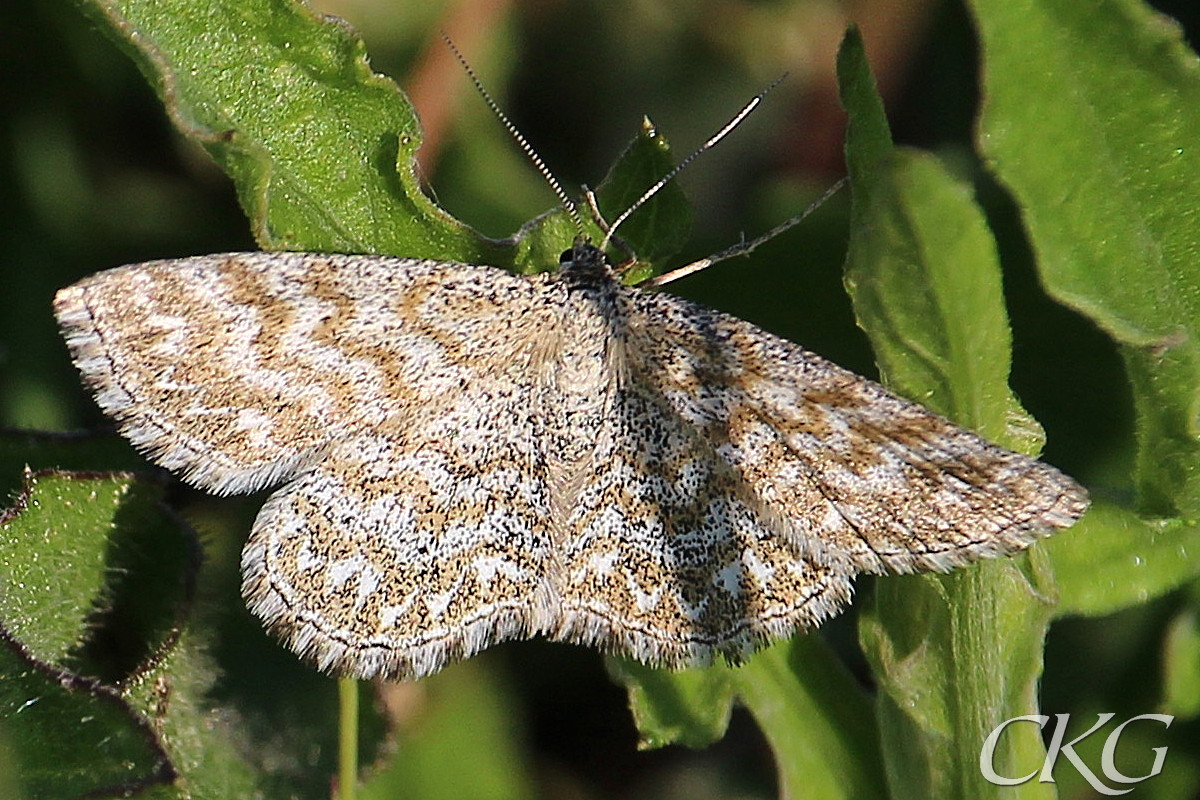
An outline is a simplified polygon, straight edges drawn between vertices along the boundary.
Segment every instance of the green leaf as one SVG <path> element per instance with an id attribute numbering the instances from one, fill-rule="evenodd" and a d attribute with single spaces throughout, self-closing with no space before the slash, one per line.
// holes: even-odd
<path id="1" fill-rule="evenodd" d="M 1054 797 L 1053 790 L 1036 782 L 1002 789 L 986 782 L 979 771 L 979 751 L 986 736 L 1005 719 L 1036 712 L 1036 685 L 1042 669 L 1042 644 L 1052 609 L 1052 599 L 1044 594 L 1048 577 L 1043 570 L 1024 565 L 1041 559 L 1033 558 L 990 561 L 944 576 L 897 576 L 876 581 L 875 600 L 860 618 L 860 638 L 879 685 L 880 728 L 892 796 L 900 798 L 947 797 L 973 798 Z M 1040 766 L 1045 755 L 1039 731 L 1032 726 L 1015 726 L 1006 731 L 996 755 L 997 772 L 1008 775 L 1026 774 Z"/>
<path id="2" fill-rule="evenodd" d="M 693 669 L 674 672 L 655 668 L 625 658 L 609 658 L 609 670 L 615 680 L 625 685 L 629 693 L 630 708 L 640 736 L 639 749 L 654 749 L 675 743 L 694 748 L 702 748 L 722 738 L 728 725 L 734 693 L 731 668 L 720 664 L 704 669 Z"/>
<path id="3" fill-rule="evenodd" d="M 1011 343 L 994 243 L 970 192 L 929 155 L 894 149 L 857 32 L 850 31 L 838 56 L 841 95 L 850 117 L 846 146 L 853 201 L 847 281 L 859 323 L 872 341 L 884 380 L 896 390 L 1009 447 L 1030 452 L 1040 445 L 1040 431 L 1015 401 L 1007 384 Z M 875 602 L 860 618 L 860 639 L 880 686 L 879 721 L 890 791 L 896 798 L 997 797 L 1001 790 L 985 781 L 978 767 L 979 747 L 994 726 L 1011 717 L 1033 712 L 1044 636 L 1051 612 L 1053 585 L 1039 553 L 1030 556 L 985 563 L 944 576 L 890 577 L 876 581 Z M 1036 729 L 1011 732 L 998 759 L 1002 770 L 1041 760 L 1042 745 Z M 1040 797 L 1054 792 L 1039 783 L 1004 788 L 1005 796 Z"/>
<path id="4" fill-rule="evenodd" d="M 112 681 L 123 680 L 175 636 L 177 622 L 189 601 L 198 558 L 194 538 L 166 510 L 161 501 L 161 487 L 124 472 L 99 475 L 57 472 L 26 473 L 25 484 L 11 507 L 0 514 L 0 583 L 7 588 L 0 600 L 0 622 L 30 657 L 49 665 L 69 665 L 70 669 Z"/>
<path id="5" fill-rule="evenodd" d="M 233 3 L 210 0 L 78 0 L 85 11 L 133 58 L 161 97 L 176 128 L 205 147 L 231 177 L 263 248 L 389 254 L 503 264 L 505 251 L 479 237 L 436 207 L 422 194 L 414 176 L 412 158 L 420 143 L 420 130 L 411 106 L 392 81 L 371 71 L 360 39 L 339 19 L 316 16 L 303 5 L 282 0 L 243 0 Z"/>
<path id="6" fill-rule="evenodd" d="M 771 745 L 779 773 L 780 794 L 784 797 L 813 800 L 865 800 L 888 797 L 872 704 L 858 683 L 818 635 L 797 636 L 758 653 L 745 667 L 731 674 L 743 704 L 749 709 Z"/>
<path id="7" fill-rule="evenodd" d="M 845 280 L 861 324 L 870 337 L 881 373 L 893 389 L 1012 449 L 1035 453 L 1042 443 L 1041 427 L 1024 412 L 1008 387 L 1011 342 L 994 243 L 981 212 L 976 208 L 969 188 L 956 181 L 932 155 L 899 149 L 876 165 L 860 205 L 857 194 Z"/>
<path id="8" fill-rule="evenodd" d="M 1142 512 L 1195 519 L 1200 511 L 1197 424 L 1200 377 L 1200 230 L 1194 215 L 1200 199 L 1200 66 L 1173 23 L 1138 0 L 1080 3 L 1070 0 L 972 0 L 984 61 L 983 106 L 979 123 L 979 144 L 997 178 L 1009 189 L 1021 211 L 1047 292 L 1091 318 L 1121 345 L 1133 387 L 1138 419 L 1137 483 Z"/>
<path id="9" fill-rule="evenodd" d="M 1099 616 L 1146 602 L 1200 576 L 1200 540 L 1194 527 L 1178 520 L 1146 521 L 1130 511 L 1108 502 L 1096 502 L 1082 521 L 1070 530 L 1055 536 L 1040 546 L 1050 556 L 1059 595 L 1055 616 L 1084 615 Z"/>
<path id="10" fill-rule="evenodd" d="M 0 631 L 0 762 L 7 760 L 14 768 L 15 798 L 117 797 L 135 789 L 172 781 L 175 772 L 148 722 L 111 687 L 49 666 L 32 657 L 8 632 Z"/>
<path id="11" fill-rule="evenodd" d="M 53 472 L 30 474 L 14 506 L 0 516 L 0 581 L 6 588 L 0 596 L 0 749 L 20 777 L 18 797 L 119 797 L 135 791 L 162 798 L 251 796 L 258 782 L 228 735 L 228 713 L 204 700 L 217 672 L 180 628 L 191 606 L 197 566 L 195 538 L 161 505 L 161 487 L 124 473 L 104 475 Z M 186 780 L 187 792 L 174 783 L 177 777 Z"/>
<path id="12" fill-rule="evenodd" d="M 737 698 L 747 707 L 773 748 L 782 797 L 819 799 L 887 797 L 877 734 L 867 695 L 818 635 L 797 636 L 757 653 L 745 665 L 735 668 L 722 665 L 676 672 L 656 669 L 625 659 L 609 659 L 611 674 L 629 690 L 631 711 L 640 734 L 639 748 L 648 749 L 677 744 L 700 749 L 720 739 L 726 733 L 732 701 Z"/>
<path id="13" fill-rule="evenodd" d="M 1011 341 L 994 241 L 968 187 L 955 180 L 938 160 L 927 153 L 898 149 L 876 156 L 876 143 L 859 140 L 858 129 L 872 123 L 853 115 L 847 147 L 855 203 L 845 281 L 861 325 L 869 336 L 882 375 L 891 388 L 1008 447 L 1027 452 L 1037 451 L 1043 441 L 1039 426 L 1022 409 L 1008 386 Z M 875 130 L 886 133 L 875 120 Z"/>
<path id="14" fill-rule="evenodd" d="M 607 222 L 611 223 L 675 166 L 669 143 L 648 118 L 644 118 L 641 130 L 617 160 L 597 189 L 599 207 Z M 616 234 L 632 246 L 640 260 L 651 263 L 658 263 L 676 254 L 689 238 L 692 220 L 691 208 L 678 182 L 672 181 L 664 186 L 621 225 Z"/>
<path id="15" fill-rule="evenodd" d="M 677 252 L 687 238 L 691 222 L 691 210 L 678 184 L 670 183 L 659 191 L 620 226 L 617 235 L 631 246 L 639 260 L 622 278 L 628 283 L 635 283 L 661 270 L 662 262 Z M 596 191 L 597 204 L 607 223 L 611 223 L 657 181 L 674 167 L 668 142 L 646 119 L 640 132 L 622 153 Z M 527 274 L 557 269 L 560 254 L 570 248 L 578 232 L 565 210 L 557 209 L 535 219 L 523 227 L 517 238 L 517 248 L 514 260 L 517 271 Z M 579 212 L 588 237 L 598 245 L 605 235 L 584 207 Z"/>
<path id="16" fill-rule="evenodd" d="M 138 682 L 122 686 L 123 695 L 149 721 L 180 779 L 170 787 L 162 787 L 147 797 L 165 800 L 221 800 L 225 798 L 286 797 L 326 800 L 328 792 L 308 775 L 294 775 L 294 769 L 281 769 L 279 764 L 300 763 L 313 757 L 302 738 L 288 736 L 294 732 L 287 727 L 278 732 L 284 745 L 266 753 L 246 745 L 246 729 L 236 710 L 213 701 L 213 687 L 221 673 L 206 652 L 211 639 L 209 631 L 198 629 L 193 620 L 190 627 L 180 629 L 179 636 Z"/>
<path id="17" fill-rule="evenodd" d="M 6 588 L 0 595 L 0 623 L 31 657 L 47 664 L 59 664 L 82 639 L 86 629 L 85 621 L 106 593 L 109 566 L 108 553 L 115 518 L 126 503 L 139 504 L 147 502 L 144 493 L 134 492 L 139 482 L 130 474 L 117 474 L 93 480 L 68 474 L 26 473 L 24 489 L 11 506 L 0 514 L 0 584 Z"/>

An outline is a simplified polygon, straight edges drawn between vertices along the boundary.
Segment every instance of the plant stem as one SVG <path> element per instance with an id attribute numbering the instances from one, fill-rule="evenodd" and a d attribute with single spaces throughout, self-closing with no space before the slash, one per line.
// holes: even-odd
<path id="1" fill-rule="evenodd" d="M 339 763 L 337 800 L 354 800 L 356 794 L 358 765 L 358 682 L 352 678 L 342 678 L 338 680 L 339 704 Z"/>

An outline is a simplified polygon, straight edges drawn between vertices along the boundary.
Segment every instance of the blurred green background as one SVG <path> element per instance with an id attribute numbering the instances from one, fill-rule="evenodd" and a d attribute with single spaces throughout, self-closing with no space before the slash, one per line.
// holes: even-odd
<path id="1" fill-rule="evenodd" d="M 986 176 L 972 153 L 972 121 L 977 106 L 974 39 L 969 17 L 958 2 L 830 1 L 409 2 L 322 0 L 313 7 L 346 18 L 362 33 L 376 69 L 393 77 L 416 103 L 427 134 L 421 168 L 431 195 L 452 214 L 490 236 L 503 237 L 554 204 L 552 195 L 471 88 L 438 35 L 448 31 L 513 121 L 567 186 L 596 185 L 647 114 L 682 154 L 699 144 L 762 87 L 786 70 L 788 78 L 738 131 L 679 178 L 696 209 L 695 233 L 678 263 L 722 249 L 798 212 L 841 176 L 842 117 L 834 92 L 834 53 L 848 21 L 860 25 L 899 142 L 931 150 L 975 184 L 1000 244 L 1015 339 L 1013 387 L 1048 432 L 1046 458 L 1102 492 L 1128 492 L 1120 477 L 1132 445 L 1132 412 L 1119 359 L 1107 339 L 1085 321 L 1041 295 L 1012 203 Z M 127 262 L 255 247 L 230 183 L 204 152 L 174 132 L 153 92 L 131 63 L 68 2 L 36 0 L 0 9 L 0 427 L 53 430 L 102 427 L 106 424 L 82 391 L 51 320 L 50 303 L 54 290 L 92 272 Z M 454 729 L 494 723 L 516 769 L 548 797 L 771 797 L 774 793 L 771 754 L 749 717 L 737 713 L 727 738 L 704 752 L 677 748 L 640 753 L 623 691 L 609 680 L 601 656 L 583 648 L 528 642 L 503 645 L 426 683 L 386 691 L 387 713 L 410 737 L 401 746 L 454 741 Z M 842 194 L 748 261 L 731 261 L 673 286 L 672 290 L 746 318 L 868 376 L 875 370 L 840 284 L 848 199 Z M 1178 597 L 1170 596 L 1107 619 L 1059 622 L 1051 629 L 1043 689 L 1043 713 L 1084 708 L 1135 714 L 1154 710 L 1158 646 Z M 236 557 L 259 499 L 217 501 L 179 489 L 177 500 L 204 538 L 211 576 L 201 594 L 213 623 L 227 630 L 218 659 L 232 675 L 239 659 L 277 659 L 280 681 L 308 681 L 331 698 L 332 686 L 273 645 L 229 598 L 236 593 Z M 852 666 L 860 663 L 851 613 L 823 630 Z M 1193 38 L 1200 27 L 1200 4 L 1176 0 L 1153 5 L 1177 19 Z M 270 696 L 272 689 L 228 682 L 221 692 Z M 321 731 L 313 747 L 329 747 Z"/>

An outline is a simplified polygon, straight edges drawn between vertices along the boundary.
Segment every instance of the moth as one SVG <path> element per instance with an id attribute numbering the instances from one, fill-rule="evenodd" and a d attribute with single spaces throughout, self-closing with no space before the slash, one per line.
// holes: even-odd
<path id="1" fill-rule="evenodd" d="M 295 652 L 327 671 L 358 677 L 419 678 L 502 640 L 541 635 L 672 667 L 706 664 L 717 654 L 738 661 L 770 640 L 815 627 L 848 604 L 856 574 L 945 570 L 1017 551 L 1078 519 L 1089 505 L 1084 488 L 1047 464 L 1006 449 L 748 322 L 661 291 L 625 285 L 600 246 L 580 238 L 553 270 L 523 277 L 490 266 L 378 256 L 282 252 L 231 253 L 148 262 L 105 271 L 58 292 L 54 309 L 72 357 L 98 403 L 139 451 L 191 484 L 220 495 L 277 487 L 257 517 L 242 555 L 243 593 L 250 609 Z M 713 145 L 754 102 L 702 148 Z"/>

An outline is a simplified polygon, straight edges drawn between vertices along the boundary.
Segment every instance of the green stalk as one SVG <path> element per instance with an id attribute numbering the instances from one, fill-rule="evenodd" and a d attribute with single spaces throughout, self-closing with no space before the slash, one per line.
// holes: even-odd
<path id="1" fill-rule="evenodd" d="M 356 794 L 358 766 L 358 682 L 352 678 L 338 679 L 339 703 L 339 763 L 337 789 L 337 800 L 354 800 Z"/>

